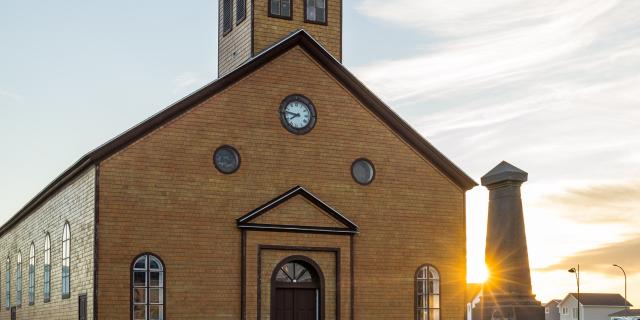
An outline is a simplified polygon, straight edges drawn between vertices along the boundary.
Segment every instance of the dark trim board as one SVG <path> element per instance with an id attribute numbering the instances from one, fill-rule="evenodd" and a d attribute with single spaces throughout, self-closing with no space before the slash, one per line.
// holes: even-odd
<path id="1" fill-rule="evenodd" d="M 254 56 L 238 67 L 224 76 L 212 82 L 173 104 L 85 155 L 56 178 L 32 199 L 0 228 L 0 237 L 4 234 L 61 188 L 74 179 L 80 173 L 126 147 L 190 109 L 242 79 L 291 49 L 298 46 L 306 52 L 340 83 L 356 97 L 365 107 L 369 109 L 417 151 L 421 155 L 437 168 L 462 190 L 469 190 L 478 184 L 454 164 L 421 136 L 384 103 L 304 30 L 298 30 L 283 39 L 271 47 Z"/>
<path id="2" fill-rule="evenodd" d="M 287 246 L 273 245 L 259 244 L 257 252 L 257 284 L 256 282 L 257 290 L 257 320 L 262 320 L 261 316 L 262 310 L 262 300 L 261 296 L 262 288 L 262 280 L 261 276 L 262 270 L 262 251 L 265 250 L 288 251 L 304 251 L 327 252 L 331 252 L 335 254 L 336 292 L 336 299 L 335 304 L 336 308 L 335 313 L 335 319 L 340 320 L 340 309 L 341 311 L 340 301 L 341 293 L 340 295 L 341 283 L 340 279 L 341 265 L 341 252 L 340 248 L 328 247 L 316 247 L 294 246 Z"/>

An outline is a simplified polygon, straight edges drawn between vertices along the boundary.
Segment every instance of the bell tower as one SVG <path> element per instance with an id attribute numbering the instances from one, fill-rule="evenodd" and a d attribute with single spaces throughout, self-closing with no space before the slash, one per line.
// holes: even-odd
<path id="1" fill-rule="evenodd" d="M 342 0 L 219 0 L 218 63 L 218 76 L 223 76 L 262 51 L 268 48 L 296 30 L 303 29 L 308 33 L 340 62 L 342 57 Z"/>

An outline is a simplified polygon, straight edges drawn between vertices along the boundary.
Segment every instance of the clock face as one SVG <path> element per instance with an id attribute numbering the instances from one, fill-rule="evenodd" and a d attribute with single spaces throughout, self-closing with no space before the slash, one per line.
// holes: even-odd
<path id="1" fill-rule="evenodd" d="M 280 109 L 282 123 L 286 129 L 295 134 L 304 134 L 310 131 L 314 127 L 316 120 L 316 115 L 314 105 L 306 98 L 298 95 L 294 95 L 286 98 L 283 102 Z"/>

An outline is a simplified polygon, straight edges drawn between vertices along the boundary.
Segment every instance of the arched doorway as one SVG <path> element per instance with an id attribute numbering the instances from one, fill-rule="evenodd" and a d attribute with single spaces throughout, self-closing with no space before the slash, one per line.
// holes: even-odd
<path id="1" fill-rule="evenodd" d="M 271 320 L 324 320 L 323 310 L 324 282 L 322 273 L 318 265 L 312 260 L 303 256 L 292 256 L 285 259 L 278 264 L 273 272 L 271 280 Z"/>

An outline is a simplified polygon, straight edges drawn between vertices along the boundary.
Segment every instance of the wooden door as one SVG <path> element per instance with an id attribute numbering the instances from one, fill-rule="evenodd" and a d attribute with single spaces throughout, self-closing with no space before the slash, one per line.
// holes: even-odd
<path id="1" fill-rule="evenodd" d="M 317 289 L 285 288 L 278 288 L 275 293 L 274 310 L 274 320 L 318 320 L 317 305 Z"/>

